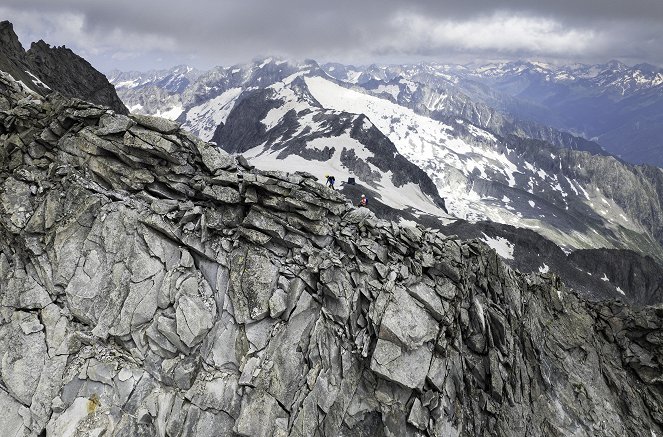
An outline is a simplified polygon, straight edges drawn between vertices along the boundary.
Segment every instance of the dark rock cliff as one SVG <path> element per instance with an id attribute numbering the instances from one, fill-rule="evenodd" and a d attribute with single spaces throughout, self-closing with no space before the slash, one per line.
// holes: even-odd
<path id="1" fill-rule="evenodd" d="M 162 119 L 110 114 L 107 109 L 55 95 L 38 102 L 0 73 L 0 412 L 0 435 L 46 435 L 275 436 L 406 436 L 661 435 L 663 422 L 662 356 L 663 311 L 659 306 L 634 310 L 618 302 L 589 303 L 568 292 L 554 274 L 524 275 L 507 267 L 494 252 L 475 240 L 465 242 L 422 227 L 402 227 L 347 205 L 341 195 L 318 184 L 307 175 L 248 170 L 226 154 Z"/>
<path id="2" fill-rule="evenodd" d="M 0 25 L 0 70 L 10 74 L 14 79 L 19 80 L 30 89 L 42 95 L 55 91 L 69 97 L 77 98 L 101 105 L 109 107 L 121 114 L 128 114 L 128 110 L 117 95 L 116 91 L 104 75 L 92 67 L 88 62 L 65 47 L 51 47 L 43 41 L 33 43 L 27 53 L 23 48 L 18 39 L 10 22 L 4 20 Z"/>
<path id="3" fill-rule="evenodd" d="M 7 21 L 2 21 L 0 24 L 0 70 L 10 74 L 16 80 L 21 82 L 32 90 L 43 94 L 48 92 L 48 88 L 41 85 L 28 74 L 30 67 L 25 57 L 25 51 L 13 29 L 13 25 Z"/>
<path id="4" fill-rule="evenodd" d="M 66 96 L 79 98 L 94 103 L 110 107 L 119 113 L 127 115 L 128 111 L 118 96 L 114 88 L 108 81 L 105 75 L 96 70 L 84 59 L 65 47 L 52 47 L 41 40 L 32 44 L 26 55 L 29 63 L 34 69 L 33 73 L 54 89 Z"/>

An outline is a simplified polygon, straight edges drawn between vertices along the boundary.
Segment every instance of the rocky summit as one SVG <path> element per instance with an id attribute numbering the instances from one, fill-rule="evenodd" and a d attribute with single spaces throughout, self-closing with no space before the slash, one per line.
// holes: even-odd
<path id="1" fill-rule="evenodd" d="M 589 302 L 568 291 L 553 273 L 523 275 L 505 265 L 492 249 L 477 240 L 466 241 L 419 226 L 402 226 L 376 218 L 368 209 L 350 206 L 342 195 L 321 185 L 310 174 L 261 171 L 182 130 L 175 122 L 147 116 L 127 116 L 55 93 L 44 98 L 30 92 L 0 72 L 0 436 L 390 436 L 663 436 L 663 307 L 635 309 L 616 301 Z"/>

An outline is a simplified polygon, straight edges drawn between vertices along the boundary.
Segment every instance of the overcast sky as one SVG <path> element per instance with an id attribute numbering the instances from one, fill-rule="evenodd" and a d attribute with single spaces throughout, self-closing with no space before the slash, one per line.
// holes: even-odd
<path id="1" fill-rule="evenodd" d="M 43 39 L 52 45 L 66 45 L 104 72 L 117 68 L 122 70 L 164 68 L 179 64 L 188 64 L 201 68 L 245 62 L 262 55 L 274 55 L 297 59 L 311 58 L 321 61 L 335 61 L 361 64 L 423 61 L 464 62 L 510 59 L 531 59 L 556 62 L 576 61 L 590 63 L 618 59 L 630 64 L 647 62 L 663 67 L 663 0 L 408 0 L 196 0 L 182 1 L 160 0 L 1 0 L 0 18 L 12 21 L 22 43 L 27 49 L 32 41 Z"/>

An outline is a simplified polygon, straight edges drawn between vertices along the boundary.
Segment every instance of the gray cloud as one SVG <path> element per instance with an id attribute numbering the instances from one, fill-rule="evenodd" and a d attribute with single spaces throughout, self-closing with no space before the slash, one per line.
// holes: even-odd
<path id="1" fill-rule="evenodd" d="M 0 17 L 12 20 L 24 44 L 36 39 L 43 39 L 52 44 L 71 47 L 101 69 L 166 67 L 176 63 L 188 63 L 202 67 L 246 61 L 258 55 L 273 54 L 290 57 L 353 62 L 392 62 L 424 60 L 455 61 L 513 58 L 593 62 L 616 58 L 629 62 L 648 62 L 663 66 L 663 3 L 659 0 L 632 0 L 628 2 L 609 0 L 504 1 L 484 0 L 447 1 L 433 0 L 406 1 L 380 0 L 317 2 L 302 0 L 259 0 L 225 1 L 203 0 L 184 2 L 157 0 L 119 0 L 112 2 L 77 0 L 4 0 L 0 10 Z"/>

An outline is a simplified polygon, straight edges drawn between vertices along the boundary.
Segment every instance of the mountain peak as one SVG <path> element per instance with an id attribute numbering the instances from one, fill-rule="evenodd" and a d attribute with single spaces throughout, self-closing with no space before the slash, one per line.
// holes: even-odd
<path id="1" fill-rule="evenodd" d="M 50 44 L 47 43 L 42 39 L 39 40 L 31 43 L 30 48 L 30 50 L 37 49 L 41 50 L 42 49 L 49 49 L 51 48 Z"/>
<path id="2" fill-rule="evenodd" d="M 24 49 L 19 40 L 17 35 L 14 30 L 11 22 L 7 21 L 2 21 L 0 24 L 0 50 L 6 52 L 23 53 Z"/>
<path id="3" fill-rule="evenodd" d="M 606 67 L 613 70 L 617 70 L 620 71 L 628 68 L 628 66 L 622 62 L 618 60 L 613 59 L 606 63 Z"/>

